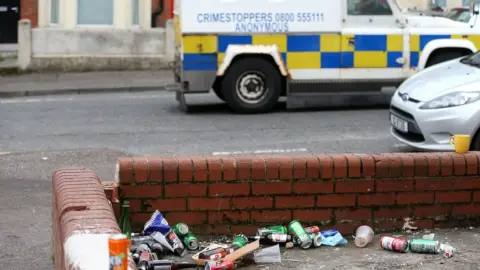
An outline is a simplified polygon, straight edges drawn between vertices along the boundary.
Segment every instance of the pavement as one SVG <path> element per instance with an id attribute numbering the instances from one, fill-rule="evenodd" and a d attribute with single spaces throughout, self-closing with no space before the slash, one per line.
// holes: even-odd
<path id="1" fill-rule="evenodd" d="M 472 228 L 463 229 L 442 229 L 427 231 L 400 232 L 376 235 L 372 243 L 363 248 L 359 248 L 355 246 L 353 236 L 349 235 L 343 235 L 348 241 L 347 245 L 335 247 L 325 246 L 303 250 L 297 247 L 293 249 L 280 249 L 282 262 L 271 264 L 253 264 L 252 255 L 248 256 L 248 261 L 239 269 L 252 270 L 264 270 L 273 269 L 277 270 L 300 269 L 309 269 L 316 270 L 323 269 L 334 270 L 393 269 L 399 269 L 412 270 L 416 269 L 435 270 L 443 270 L 460 269 L 471 270 L 480 268 L 480 263 L 478 260 L 480 237 L 480 228 Z M 421 239 L 425 233 L 435 233 L 435 239 L 442 243 L 451 245 L 456 249 L 453 258 L 444 258 L 442 254 L 436 254 L 400 253 L 384 250 L 380 247 L 379 242 L 380 237 L 386 235 L 402 237 L 408 240 L 413 239 Z M 181 258 L 175 257 L 168 258 L 178 261 L 191 261 L 190 256 Z"/>
<path id="2" fill-rule="evenodd" d="M 72 73 L 37 73 L 17 74 L 5 76 L 0 76 L 0 98 L 47 95 L 96 93 L 113 92 L 131 92 L 174 89 L 175 87 L 171 70 L 159 70 L 157 71 L 116 71 Z M 9 65 L 8 61 L 0 62 L 0 70 L 3 65 Z"/>

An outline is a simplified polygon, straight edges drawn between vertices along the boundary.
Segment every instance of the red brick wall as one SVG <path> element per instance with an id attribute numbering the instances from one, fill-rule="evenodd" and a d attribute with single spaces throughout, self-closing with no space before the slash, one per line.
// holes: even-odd
<path id="1" fill-rule="evenodd" d="M 286 224 L 293 219 L 299 219 L 302 223 L 320 225 L 325 228 L 335 227 L 346 233 L 351 233 L 359 224 L 369 224 L 379 231 L 389 231 L 400 228 L 405 224 L 405 218 L 410 218 L 414 227 L 425 228 L 459 226 L 468 226 L 469 222 L 480 215 L 480 152 L 473 152 L 463 155 L 452 153 L 422 153 L 366 155 L 326 155 L 215 157 L 118 157 L 119 198 L 130 198 L 133 224 L 139 230 L 155 209 L 159 209 L 172 224 L 181 221 L 188 223 L 198 233 L 252 233 L 258 226 L 268 224 Z"/>
<path id="2" fill-rule="evenodd" d="M 66 267 L 64 245 L 65 241 L 71 236 L 77 234 L 100 234 L 119 233 L 120 231 L 111 207 L 104 192 L 104 188 L 95 173 L 89 170 L 83 169 L 60 169 L 55 172 L 52 177 L 53 189 L 52 212 L 52 239 L 54 254 L 54 269 L 58 270 L 73 269 L 70 267 Z"/>
<path id="3" fill-rule="evenodd" d="M 38 0 L 20 0 L 20 5 L 21 19 L 29 19 L 32 23 L 32 27 L 36 27 L 38 23 Z"/>
<path id="4" fill-rule="evenodd" d="M 171 16 L 170 15 L 173 10 L 173 1 L 175 0 L 152 0 L 152 12 L 157 9 L 159 5 L 159 1 L 163 1 L 164 5 L 164 11 L 158 16 L 157 17 L 156 22 L 157 22 L 156 26 L 159 27 L 165 27 L 166 23 L 167 20 L 170 19 Z"/>

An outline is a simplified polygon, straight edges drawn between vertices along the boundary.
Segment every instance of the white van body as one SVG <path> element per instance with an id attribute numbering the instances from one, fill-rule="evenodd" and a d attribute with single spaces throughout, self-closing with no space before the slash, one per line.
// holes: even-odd
<path id="1" fill-rule="evenodd" d="M 380 92 L 383 87 L 395 87 L 411 75 L 429 66 L 476 52 L 480 44 L 480 28 L 473 25 L 474 19 L 467 23 L 458 22 L 442 17 L 420 16 L 403 12 L 395 0 L 386 0 L 382 3 L 375 0 L 175 0 L 176 55 L 175 78 L 181 87 L 177 92 L 177 100 L 187 109 L 186 95 L 213 91 L 236 111 L 250 113 L 265 112 L 271 109 L 280 96 L 287 96 L 287 108 L 332 105 L 357 105 L 389 102 L 391 96 Z M 359 4 L 367 3 L 375 8 L 360 9 Z"/>

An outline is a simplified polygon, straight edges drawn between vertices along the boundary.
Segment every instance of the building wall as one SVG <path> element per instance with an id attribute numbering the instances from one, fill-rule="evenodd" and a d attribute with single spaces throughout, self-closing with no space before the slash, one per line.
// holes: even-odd
<path id="1" fill-rule="evenodd" d="M 21 19 L 27 19 L 31 21 L 32 23 L 32 27 L 36 27 L 38 23 L 38 1 L 40 0 L 20 0 L 20 5 Z"/>
<path id="2" fill-rule="evenodd" d="M 430 0 L 398 0 L 399 5 L 403 8 L 412 8 L 410 9 L 416 8 L 421 10 L 424 9 L 428 9 L 429 5 L 432 1 Z M 448 9 L 456 7 L 459 7 L 463 5 L 462 0 L 445 0 L 446 6 L 444 6 Z"/>

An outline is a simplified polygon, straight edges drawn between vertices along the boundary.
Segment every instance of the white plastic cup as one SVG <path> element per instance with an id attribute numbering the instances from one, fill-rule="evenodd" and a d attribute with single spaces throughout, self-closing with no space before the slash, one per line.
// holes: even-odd
<path id="1" fill-rule="evenodd" d="M 371 227 L 370 227 L 366 225 L 361 225 L 363 226 L 358 227 L 356 231 L 355 241 L 355 245 L 362 248 L 364 247 L 373 241 L 374 236 L 374 232 Z"/>

